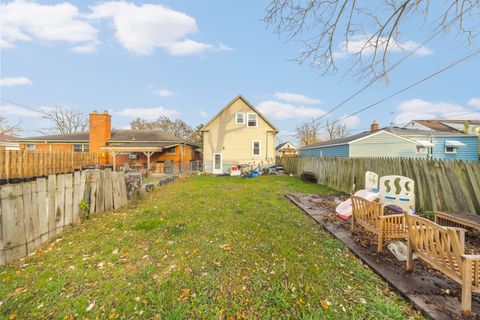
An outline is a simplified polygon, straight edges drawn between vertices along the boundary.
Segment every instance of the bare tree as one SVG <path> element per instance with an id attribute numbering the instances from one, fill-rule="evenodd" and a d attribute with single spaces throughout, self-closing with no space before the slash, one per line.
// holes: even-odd
<path id="1" fill-rule="evenodd" d="M 296 130 L 296 137 L 301 145 L 307 145 L 318 142 L 319 140 L 319 133 L 321 122 L 317 121 L 316 119 L 312 119 L 312 120 L 302 123 Z"/>
<path id="2" fill-rule="evenodd" d="M 433 27 L 430 31 L 432 38 L 441 32 L 453 30 L 465 35 L 469 46 L 476 35 L 476 30 L 480 12 L 480 0 L 459 0 L 433 1 L 436 10 L 430 11 L 431 0 L 391 0 L 369 1 L 345 0 L 272 0 L 266 10 L 265 21 L 280 35 L 286 35 L 288 40 L 298 40 L 302 42 L 304 47 L 295 60 L 301 64 L 308 62 L 313 66 L 320 68 L 326 73 L 337 69 L 336 63 L 339 57 L 349 56 L 353 59 L 349 71 L 358 73 L 360 77 L 387 78 L 389 66 L 388 59 L 390 52 L 402 50 L 411 52 L 422 49 L 422 45 L 412 48 L 412 41 L 402 45 L 402 32 L 408 20 L 418 24 L 419 18 L 424 20 L 424 24 Z"/>
<path id="3" fill-rule="evenodd" d="M 193 129 L 187 123 L 182 120 L 178 119 L 173 121 L 169 118 L 165 116 L 161 116 L 156 120 L 152 121 L 148 121 L 144 119 L 138 118 L 134 119 L 130 124 L 131 129 L 138 129 L 159 130 L 167 133 L 179 138 L 189 141 L 193 143 L 198 143 L 201 138 L 200 131 L 201 127 L 199 126 Z"/>
<path id="4" fill-rule="evenodd" d="M 327 131 L 327 140 L 331 140 L 343 138 L 348 136 L 349 134 L 346 124 L 341 121 L 337 120 L 329 121 L 328 119 L 325 126 Z"/>
<path id="5" fill-rule="evenodd" d="M 0 134 L 6 134 L 14 136 L 18 135 L 22 130 L 20 124 L 21 126 L 21 122 L 18 123 L 13 125 L 9 124 L 8 119 L 7 121 L 6 117 L 0 115 Z"/>
<path id="6" fill-rule="evenodd" d="M 88 127 L 88 118 L 83 112 L 65 107 L 56 107 L 47 109 L 41 111 L 42 117 L 50 122 L 53 125 L 49 128 L 40 130 L 43 134 L 54 133 L 59 133 L 63 134 L 68 133 L 74 133 L 86 131 Z"/>

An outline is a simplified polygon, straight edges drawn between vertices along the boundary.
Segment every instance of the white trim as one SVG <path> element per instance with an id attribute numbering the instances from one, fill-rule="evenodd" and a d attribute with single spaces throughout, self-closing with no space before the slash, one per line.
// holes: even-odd
<path id="1" fill-rule="evenodd" d="M 447 154 L 456 154 L 458 149 L 458 147 L 449 146 L 451 147 L 449 147 L 445 146 L 444 151 Z M 452 148 L 454 151 L 451 152 L 447 151 L 447 148 Z"/>
<path id="2" fill-rule="evenodd" d="M 223 172 L 223 154 L 221 153 L 213 153 L 213 160 L 212 173 L 215 174 L 222 174 Z M 220 155 L 220 164 L 219 169 L 216 169 L 215 163 L 216 159 L 216 155 Z"/>
<path id="3" fill-rule="evenodd" d="M 259 123 L 258 124 L 259 120 L 259 117 L 257 113 L 247 113 L 246 116 L 247 114 L 246 120 L 246 124 L 248 128 L 254 128 L 258 127 Z M 249 123 L 249 115 L 255 115 L 256 119 L 256 125 L 254 126 L 250 126 Z"/>
<path id="4" fill-rule="evenodd" d="M 348 142 L 348 144 L 351 144 L 373 136 L 377 135 L 381 133 L 385 133 L 395 137 L 399 138 L 408 142 L 416 144 L 416 142 L 414 141 L 403 137 L 389 132 L 384 130 L 381 130 L 377 132 L 355 140 Z"/>
<path id="5" fill-rule="evenodd" d="M 261 156 L 261 141 L 259 140 L 252 140 L 251 149 L 251 153 L 253 157 Z M 259 154 L 254 154 L 254 143 L 257 142 L 258 142 L 259 150 Z"/>
<path id="6" fill-rule="evenodd" d="M 235 124 L 238 124 L 236 125 L 240 124 L 245 125 L 245 112 L 236 112 L 235 115 Z M 239 123 L 241 122 L 238 122 L 238 116 L 236 115 L 241 114 L 242 114 L 242 116 L 243 122 Z"/>

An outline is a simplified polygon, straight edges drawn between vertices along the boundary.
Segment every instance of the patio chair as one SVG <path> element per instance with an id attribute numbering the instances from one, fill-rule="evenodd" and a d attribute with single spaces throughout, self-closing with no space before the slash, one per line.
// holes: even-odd
<path id="1" fill-rule="evenodd" d="M 413 252 L 418 257 L 462 286 L 461 308 L 465 316 L 470 316 L 472 312 L 471 308 L 472 292 L 476 293 L 480 293 L 480 255 L 466 255 L 464 251 L 465 250 L 464 241 L 465 230 L 460 228 L 444 227 L 437 224 L 427 219 L 414 215 L 406 213 L 405 215 L 408 228 L 407 271 L 413 271 Z"/>
<path id="2" fill-rule="evenodd" d="M 391 239 L 406 238 L 405 219 L 404 214 L 384 215 L 384 205 L 376 201 L 369 201 L 361 197 L 351 196 L 353 209 L 351 230 L 354 234 L 356 224 L 363 226 L 368 231 L 376 234 L 378 243 L 377 250 L 378 254 L 382 252 L 384 239 Z"/>

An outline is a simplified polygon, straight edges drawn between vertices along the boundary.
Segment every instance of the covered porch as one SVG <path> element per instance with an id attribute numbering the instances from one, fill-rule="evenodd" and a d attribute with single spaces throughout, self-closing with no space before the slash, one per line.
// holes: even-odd
<path id="1" fill-rule="evenodd" d="M 122 155 L 139 154 L 143 154 L 146 158 L 146 163 L 147 175 L 149 174 L 152 168 L 152 164 L 151 159 L 154 154 L 159 153 L 157 154 L 164 152 L 167 148 L 159 146 L 107 146 L 102 148 L 102 150 L 108 152 L 111 157 L 111 162 L 114 171 L 117 170 L 118 163 L 117 160 L 117 156 Z M 138 159 L 131 159 L 136 160 Z M 138 162 L 134 161 L 132 162 Z"/>

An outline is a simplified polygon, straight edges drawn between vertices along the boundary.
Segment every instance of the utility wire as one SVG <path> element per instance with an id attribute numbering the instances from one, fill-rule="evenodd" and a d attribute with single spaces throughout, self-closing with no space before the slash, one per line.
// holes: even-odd
<path id="1" fill-rule="evenodd" d="M 389 73 L 397 67 L 414 54 L 426 44 L 443 31 L 442 25 L 438 25 L 430 37 L 429 37 L 417 46 L 416 48 L 394 64 L 383 73 L 373 78 L 364 86 L 332 108 L 324 114 L 313 120 L 315 122 L 323 118 L 339 108 L 357 96 L 371 86 L 377 82 L 382 78 L 384 74 Z M 448 24 L 455 22 L 459 17 L 455 16 Z M 465 11 L 466 12 L 473 8 L 473 5 Z"/>
<path id="2" fill-rule="evenodd" d="M 353 116 L 386 101 L 387 100 L 400 94 L 432 78 L 463 62 L 471 58 L 480 53 L 480 47 L 471 53 L 465 56 L 450 63 L 444 67 L 429 75 L 400 90 L 397 91 L 383 98 L 360 109 L 340 119 L 333 121 L 330 125 L 337 123 Z M 318 129 L 323 129 L 327 128 L 327 126 L 324 126 Z"/>

